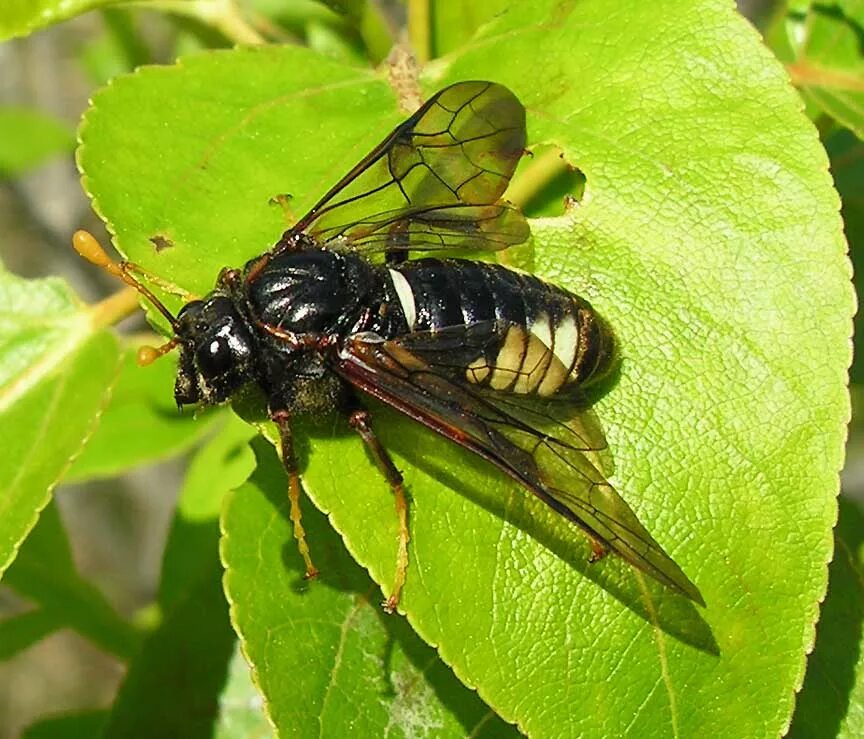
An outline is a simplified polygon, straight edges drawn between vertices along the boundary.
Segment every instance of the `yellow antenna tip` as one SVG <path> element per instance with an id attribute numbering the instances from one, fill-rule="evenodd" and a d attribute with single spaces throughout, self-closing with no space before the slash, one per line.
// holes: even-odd
<path id="1" fill-rule="evenodd" d="M 84 230 L 78 230 L 73 234 L 72 241 L 73 248 L 77 251 L 80 256 L 111 274 L 123 278 L 123 271 L 120 266 L 113 260 L 108 255 L 95 236 Z"/>
<path id="2" fill-rule="evenodd" d="M 72 241 L 73 248 L 85 259 L 98 266 L 103 266 L 111 261 L 101 245 L 93 235 L 84 230 L 78 230 L 73 234 Z"/>
<path id="3" fill-rule="evenodd" d="M 144 367 L 151 364 L 161 356 L 161 354 L 157 348 L 152 346 L 141 346 L 137 351 L 136 358 L 136 362 L 139 366 Z"/>
<path id="4" fill-rule="evenodd" d="M 176 337 L 159 347 L 155 347 L 147 345 L 142 346 L 137 350 L 136 361 L 139 366 L 144 367 L 149 365 L 175 348 L 178 344 L 178 340 Z"/>

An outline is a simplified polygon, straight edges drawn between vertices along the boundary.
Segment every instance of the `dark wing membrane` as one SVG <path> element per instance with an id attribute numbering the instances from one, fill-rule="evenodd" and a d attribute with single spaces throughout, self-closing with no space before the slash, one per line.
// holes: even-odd
<path id="1" fill-rule="evenodd" d="M 506 188 L 525 147 L 525 110 L 513 93 L 499 84 L 480 81 L 460 82 L 441 90 L 396 129 L 331 189 L 276 245 L 277 252 L 297 233 L 305 232 L 325 243 L 332 242 L 363 250 L 466 248 L 500 248 L 527 240 L 529 232 L 523 216 L 513 207 L 498 201 Z"/>
<path id="2" fill-rule="evenodd" d="M 517 417 L 528 431 L 541 431 L 552 442 L 563 443 L 587 455 L 596 469 L 612 469 L 612 460 L 608 453 L 605 437 L 599 422 L 579 388 L 570 388 L 548 399 L 534 394 L 528 395 L 497 392 L 485 386 L 474 387 L 469 384 L 470 390 L 512 420 Z M 497 354 L 512 322 L 497 320 L 473 321 L 469 325 L 446 327 L 431 331 L 416 331 L 401 337 L 398 344 L 434 371 L 441 370 L 450 377 L 467 376 L 467 368 L 479 357 L 489 357 Z"/>
<path id="3" fill-rule="evenodd" d="M 578 419 L 569 423 L 553 411 L 554 400 L 532 405 L 511 396 L 490 397 L 444 375 L 397 341 L 384 341 L 373 335 L 360 335 L 348 341 L 340 356 L 336 369 L 349 383 L 495 464 L 560 513 L 581 527 L 596 541 L 672 589 L 704 606 L 704 601 L 698 589 L 641 524 L 632 510 L 589 459 L 589 455 L 603 448 L 603 441 L 593 441 L 592 422 Z"/>
<path id="4" fill-rule="evenodd" d="M 324 242 L 338 248 L 340 240 L 351 249 L 371 252 L 390 250 L 411 250 L 429 251 L 443 249 L 477 249 L 494 251 L 525 242 L 531 234 L 528 224 L 520 211 L 508 203 L 501 202 L 488 205 L 473 205 L 465 204 L 448 206 L 408 208 L 374 215 L 345 227 L 339 227 L 334 234 L 322 234 Z M 345 236 L 340 232 L 347 229 L 351 236 Z"/>

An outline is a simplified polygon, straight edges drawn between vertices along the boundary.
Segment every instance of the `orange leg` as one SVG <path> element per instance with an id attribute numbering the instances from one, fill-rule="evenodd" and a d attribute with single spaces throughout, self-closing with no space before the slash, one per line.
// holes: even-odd
<path id="1" fill-rule="evenodd" d="M 591 537 L 589 537 L 589 541 L 591 548 L 591 553 L 588 560 L 591 564 L 598 562 L 606 556 L 608 552 L 608 548 L 602 543 Z"/>
<path id="2" fill-rule="evenodd" d="M 319 572 L 312 562 L 303 526 L 301 521 L 302 517 L 299 503 L 302 490 L 293 449 L 293 440 L 290 423 L 290 415 L 284 411 L 278 411 L 271 414 L 272 420 L 277 424 L 280 434 L 282 461 L 289 478 L 288 492 L 290 507 L 289 515 L 293 526 L 293 532 L 299 551 L 305 563 L 305 579 L 311 579 L 317 577 Z"/>
<path id="3" fill-rule="evenodd" d="M 391 487 L 394 497 L 399 526 L 395 575 L 392 593 L 382 605 L 386 612 L 392 613 L 396 610 L 406 578 L 408 563 L 408 544 L 410 540 L 408 521 L 408 503 L 404 488 L 404 482 L 401 474 L 371 428 L 369 412 L 363 410 L 357 410 L 350 414 L 349 423 L 360 435 Z"/>

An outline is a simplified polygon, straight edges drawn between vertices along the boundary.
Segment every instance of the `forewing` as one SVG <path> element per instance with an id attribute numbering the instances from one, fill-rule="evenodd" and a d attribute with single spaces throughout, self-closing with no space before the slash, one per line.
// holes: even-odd
<path id="1" fill-rule="evenodd" d="M 501 248 L 526 240 L 529 232 L 523 216 L 513 207 L 499 201 L 526 146 L 525 109 L 511 91 L 499 84 L 480 81 L 459 82 L 440 91 L 396 129 L 345 176 L 278 242 L 276 252 L 300 231 L 314 236 L 321 242 L 369 251 L 399 249 Z"/>
<path id="2" fill-rule="evenodd" d="M 384 341 L 373 335 L 361 335 L 349 340 L 341 353 L 336 370 L 354 386 L 495 464 L 564 516 L 583 528 L 590 536 L 660 582 L 700 604 L 705 604 L 699 591 L 638 520 L 635 514 L 588 457 L 605 447 L 602 437 L 598 440 L 589 414 L 578 414 L 568 422 L 552 400 L 535 404 L 509 396 L 491 397 L 433 367 L 399 341 Z"/>

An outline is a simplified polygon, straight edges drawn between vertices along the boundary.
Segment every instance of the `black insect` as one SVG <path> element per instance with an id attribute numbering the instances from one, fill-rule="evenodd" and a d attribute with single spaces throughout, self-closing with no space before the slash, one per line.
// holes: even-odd
<path id="1" fill-rule="evenodd" d="M 385 607 L 394 609 L 404 582 L 408 558 L 407 508 L 401 475 L 372 431 L 364 397 L 375 398 L 494 464 L 588 534 L 595 559 L 609 549 L 679 593 L 704 605 L 697 588 L 647 531 L 588 456 L 606 445 L 581 400 L 583 389 L 607 375 L 615 360 L 614 334 L 585 300 L 536 278 L 495 264 L 444 257 L 452 250 L 497 250 L 526 241 L 530 231 L 521 212 L 500 199 L 526 146 L 525 109 L 507 88 L 491 82 L 460 82 L 438 92 L 337 183 L 270 251 L 249 261 L 242 270 L 224 269 L 214 290 L 202 300 L 189 301 L 175 318 L 130 274 L 136 265 L 111 263 L 88 234 L 75 236 L 78 250 L 140 289 L 171 322 L 175 336 L 167 345 L 144 356 L 147 361 L 177 345 L 181 352 L 174 397 L 179 405 L 222 403 L 250 382 L 258 385 L 268 397 L 270 416 L 280 429 L 283 461 L 290 480 L 291 515 L 308 576 L 316 575 L 303 534 L 298 507 L 300 484 L 292 446 L 291 419 L 302 414 L 343 413 L 362 438 L 395 493 L 400 529 L 395 582 Z M 408 260 L 409 252 L 445 252 L 443 256 Z"/>

